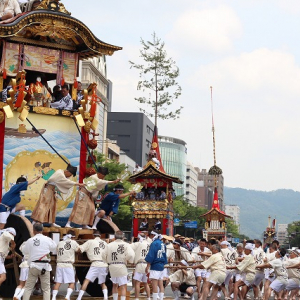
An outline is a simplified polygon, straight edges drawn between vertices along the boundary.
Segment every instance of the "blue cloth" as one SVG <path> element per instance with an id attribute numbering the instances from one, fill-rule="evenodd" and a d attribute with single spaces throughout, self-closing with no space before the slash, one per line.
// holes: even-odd
<path id="1" fill-rule="evenodd" d="M 168 263 L 166 255 L 166 247 L 162 241 L 158 239 L 157 239 L 151 243 L 148 253 L 145 259 L 146 262 L 151 264 L 150 270 L 158 271 L 162 271 L 164 270 L 164 266 Z"/>
<path id="2" fill-rule="evenodd" d="M 21 200 L 20 192 L 24 190 L 27 190 L 28 184 L 27 180 L 26 182 L 23 182 L 16 184 L 13 186 L 11 188 L 2 198 L 2 199 L 1 203 L 5 205 L 10 207 L 10 211 L 12 211 Z M 5 206 L 1 205 L 0 206 L 0 212 L 6 212 L 7 210 Z"/>
<path id="3" fill-rule="evenodd" d="M 100 208 L 101 209 L 105 211 L 106 215 L 108 215 L 113 211 L 114 215 L 118 213 L 119 204 L 120 202 L 119 195 L 114 193 L 115 192 L 111 192 L 105 197 L 101 203 Z"/>

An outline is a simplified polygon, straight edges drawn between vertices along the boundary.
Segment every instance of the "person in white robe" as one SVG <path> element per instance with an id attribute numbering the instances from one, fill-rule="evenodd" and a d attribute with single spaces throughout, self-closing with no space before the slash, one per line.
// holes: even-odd
<path id="1" fill-rule="evenodd" d="M 43 300 L 50 300 L 51 293 L 50 278 L 50 273 L 52 269 L 50 262 L 51 261 L 50 252 L 56 251 L 57 244 L 50 238 L 42 234 L 43 230 L 43 225 L 40 223 L 34 223 L 33 228 L 34 236 L 26 241 L 24 246 L 22 252 L 24 256 L 28 255 L 28 262 L 30 267 L 28 277 L 25 286 L 25 291 L 23 296 L 23 300 L 29 300 L 32 292 L 39 277 L 41 284 L 41 288 L 43 292 Z"/>
<path id="2" fill-rule="evenodd" d="M 15 248 L 14 236 L 15 237 L 16 236 L 16 232 L 14 228 L 10 227 L 11 228 L 7 228 L 0 231 L 1 236 L 0 237 L 0 287 L 2 284 L 6 279 L 6 272 L 4 263 L 6 258 L 8 258 L 9 251 Z"/>
<path id="3" fill-rule="evenodd" d="M 104 256 L 104 260 L 109 266 L 109 271 L 111 276 L 111 280 L 113 283 L 113 291 L 112 289 L 113 296 L 113 300 L 118 300 L 118 288 L 120 288 L 121 297 L 120 300 L 126 300 L 126 295 L 128 279 L 127 278 L 128 274 L 127 263 L 133 263 L 135 255 L 135 253 L 128 243 L 123 241 L 124 235 L 122 231 L 116 231 L 115 236 L 116 240 L 109 244 L 105 250 Z"/>
<path id="4" fill-rule="evenodd" d="M 25 285 L 28 277 L 29 269 L 28 259 L 28 255 L 24 255 L 24 256 L 20 265 L 19 266 L 20 270 L 19 283 L 15 291 L 15 293 L 13 297 L 14 300 L 20 300 L 22 297 L 24 293 L 25 289 Z M 20 247 L 20 249 L 21 253 L 23 250 L 22 250 L 25 245 L 25 241 Z"/>
<path id="5" fill-rule="evenodd" d="M 65 227 L 70 228 L 72 222 L 79 225 L 83 225 L 83 229 L 92 229 L 87 225 L 93 225 L 95 214 L 95 204 L 94 202 L 97 198 L 100 191 L 104 189 L 107 184 L 114 184 L 118 183 L 121 179 L 117 179 L 112 181 L 104 180 L 104 176 L 108 174 L 107 168 L 100 168 L 96 174 L 92 175 L 85 180 L 86 186 L 79 189 L 76 195 L 74 205 L 71 214 Z"/>
<path id="6" fill-rule="evenodd" d="M 67 293 L 64 300 L 70 300 L 70 297 L 75 287 L 75 271 L 73 265 L 75 261 L 75 253 L 79 251 L 79 244 L 74 240 L 75 236 L 75 232 L 71 230 L 64 236 L 63 240 L 58 243 L 57 248 L 57 263 L 55 280 L 55 284 L 53 288 L 52 296 L 52 300 L 56 300 L 56 297 L 61 284 L 68 284 Z"/>
<path id="7" fill-rule="evenodd" d="M 140 295 L 140 284 L 142 283 L 146 292 L 147 296 L 147 300 L 150 300 L 150 286 L 149 288 L 147 273 L 146 275 L 145 270 L 147 263 L 145 260 L 145 258 L 149 250 L 150 244 L 148 242 L 144 233 L 141 233 L 138 235 L 139 241 L 132 244 L 131 245 L 132 248 L 135 253 L 134 263 L 136 266 L 134 273 L 133 280 L 134 278 L 134 284 L 135 298 L 138 299 Z"/>
<path id="8" fill-rule="evenodd" d="M 61 227 L 55 223 L 56 213 L 56 201 L 57 203 L 56 194 L 56 189 L 63 194 L 67 194 L 69 190 L 75 186 L 84 187 L 85 185 L 71 180 L 69 178 L 76 175 L 77 168 L 70 165 L 68 165 L 67 169 L 63 170 L 59 169 L 50 177 L 43 187 L 40 194 L 39 199 L 32 213 L 31 217 L 33 221 L 33 224 L 37 222 L 44 223 L 50 223 L 54 227 Z"/>
<path id="9" fill-rule="evenodd" d="M 52 108 L 68 110 L 73 110 L 73 102 L 74 102 L 70 94 L 69 93 L 69 89 L 68 85 L 63 85 L 61 91 L 63 98 L 58 101 L 50 103 L 51 107 Z"/>
<path id="10" fill-rule="evenodd" d="M 82 297 L 89 283 L 90 282 L 94 282 L 98 278 L 98 284 L 101 285 L 102 290 L 105 300 L 109 299 L 108 298 L 108 291 L 107 287 L 105 283 L 106 281 L 106 277 L 108 273 L 108 266 L 104 258 L 105 252 L 107 248 L 107 244 L 104 240 L 100 239 L 100 234 L 96 231 L 94 234 L 95 238 L 87 241 L 79 247 L 81 253 L 86 252 L 88 259 L 92 262 L 88 272 L 82 285 L 78 295 L 77 300 L 81 300 Z"/>

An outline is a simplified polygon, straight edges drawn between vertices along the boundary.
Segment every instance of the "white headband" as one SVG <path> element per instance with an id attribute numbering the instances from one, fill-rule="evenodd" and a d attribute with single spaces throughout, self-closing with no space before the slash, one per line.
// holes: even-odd
<path id="1" fill-rule="evenodd" d="M 4 230 L 10 233 L 15 236 L 16 236 L 16 232 L 14 228 L 11 227 L 7 228 Z"/>
<path id="2" fill-rule="evenodd" d="M 153 241 L 155 241 L 157 239 L 161 240 L 162 239 L 162 235 L 161 234 L 157 234 L 153 237 Z"/>
<path id="3" fill-rule="evenodd" d="M 64 236 L 63 239 L 65 242 L 67 239 L 71 239 L 73 236 L 70 234 L 68 234 Z"/>
<path id="4" fill-rule="evenodd" d="M 142 243 L 145 239 L 145 237 L 143 237 L 139 234 L 138 233 L 139 242 L 141 242 Z"/>
<path id="5" fill-rule="evenodd" d="M 188 266 L 188 264 L 185 260 L 181 260 L 181 263 L 186 266 Z"/>

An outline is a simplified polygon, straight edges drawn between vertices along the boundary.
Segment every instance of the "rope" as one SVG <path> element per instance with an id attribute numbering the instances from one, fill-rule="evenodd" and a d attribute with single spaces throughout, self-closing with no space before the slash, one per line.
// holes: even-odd
<path id="1" fill-rule="evenodd" d="M 26 119 L 30 124 L 32 127 L 33 131 L 34 131 L 40 135 L 40 136 L 48 145 L 68 166 L 69 164 L 55 149 L 45 138 L 33 124 L 27 117 Z"/>

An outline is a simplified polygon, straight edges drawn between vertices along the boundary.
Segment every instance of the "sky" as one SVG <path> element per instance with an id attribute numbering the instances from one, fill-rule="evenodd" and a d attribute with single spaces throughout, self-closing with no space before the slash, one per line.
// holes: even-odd
<path id="1" fill-rule="evenodd" d="M 182 139 L 187 143 L 188 159 L 194 166 L 203 169 L 208 169 L 213 165 L 210 87 L 213 86 L 213 98 L 216 141 L 217 165 L 222 168 L 225 186 L 267 191 L 285 188 L 300 191 L 300 177 L 297 171 L 300 167 L 300 7 L 300 0 L 202 0 L 142 0 L 119 1 L 84 0 L 63 0 L 64 4 L 74 17 L 85 23 L 100 40 L 124 48 L 107 59 L 108 78 L 113 82 L 113 102 L 112 111 L 138 112 L 140 105 L 134 98 L 142 95 L 136 90 L 139 78 L 137 70 L 130 69 L 129 60 L 140 63 L 139 52 L 141 48 L 140 39 L 150 40 L 153 32 L 164 42 L 168 56 L 173 58 L 180 70 L 178 81 L 182 88 L 182 94 L 173 107 L 184 106 L 180 120 L 158 121 L 159 134 Z"/>

